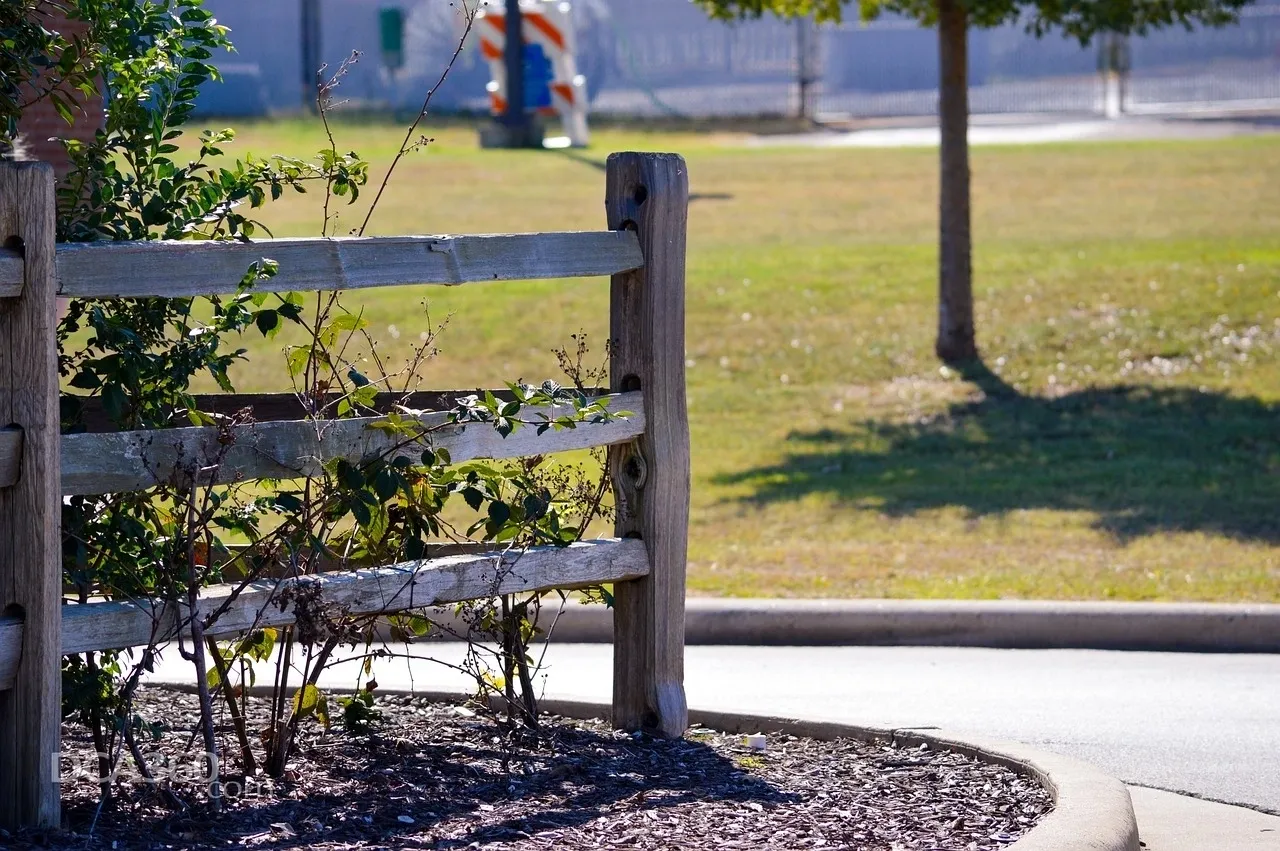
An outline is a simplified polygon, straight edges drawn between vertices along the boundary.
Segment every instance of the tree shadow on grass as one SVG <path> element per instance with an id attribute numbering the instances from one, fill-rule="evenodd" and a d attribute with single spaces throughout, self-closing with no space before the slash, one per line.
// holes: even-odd
<path id="1" fill-rule="evenodd" d="M 1029 508 L 1096 513 L 1098 527 L 1122 540 L 1166 532 L 1206 532 L 1244 541 L 1280 543 L 1280 405 L 1191 389 L 1127 386 L 1082 390 L 1053 399 L 1022 395 L 979 362 L 963 367 L 962 374 L 983 392 L 979 398 L 950 404 L 943 413 L 908 423 L 860 422 L 846 429 L 791 433 L 787 439 L 790 450 L 781 463 L 721 476 L 717 483 L 751 486 L 748 500 L 761 503 L 795 500 L 817 492 L 897 518 L 930 509 L 959 506 L 976 518 Z"/>

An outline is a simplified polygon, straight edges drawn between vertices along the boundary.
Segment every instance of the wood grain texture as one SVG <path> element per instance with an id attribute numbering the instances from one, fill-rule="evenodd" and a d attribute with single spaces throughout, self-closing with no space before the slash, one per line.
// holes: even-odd
<path id="1" fill-rule="evenodd" d="M 21 429 L 14 427 L 6 427 L 0 426 L 0 488 L 6 488 L 15 484 L 18 480 L 21 464 L 21 457 L 23 442 Z"/>
<path id="2" fill-rule="evenodd" d="M 21 294 L 23 288 L 24 274 L 24 264 L 21 255 L 15 251 L 0 247 L 0 298 L 16 297 Z"/>
<path id="3" fill-rule="evenodd" d="M 49 766 L 59 750 L 61 710 L 60 636 L 61 548 L 61 505 L 58 481 L 59 435 L 56 326 L 55 227 L 54 173 L 49 165 L 40 163 L 0 163 L 0 243 L 22 245 L 24 280 L 21 296 L 0 301 L 0 425 L 17 424 L 22 430 L 19 477 L 12 487 L 0 489 L 0 614 L 21 618 L 24 625 L 19 664 L 12 688 L 0 694 L 0 825 L 8 827 L 21 826 L 59 827 L 60 814 L 59 791 Z"/>
<path id="4" fill-rule="evenodd" d="M 256 291 L 275 292 L 354 289 L 417 284 L 457 285 L 469 282 L 603 276 L 638 266 L 644 260 L 634 235 L 606 231 L 501 235 L 275 239 L 255 242 L 168 241 L 67 244 L 58 246 L 59 294 L 72 297 L 175 297 L 234 293 L 252 263 L 267 258 L 279 262 L 279 274 L 256 285 Z"/>
<path id="5" fill-rule="evenodd" d="M 607 397 L 609 411 L 631 412 L 627 418 L 537 434 L 535 426 L 525 425 L 504 439 L 489 423 L 449 424 L 446 411 L 418 416 L 425 438 L 415 441 L 371 427 L 385 419 L 377 417 L 336 420 L 253 423 L 222 430 L 213 427 L 65 435 L 62 442 L 62 493 L 67 495 L 135 491 L 166 482 L 189 483 L 193 475 L 203 484 L 224 484 L 260 478 L 286 479 L 322 475 L 324 464 L 339 458 L 357 464 L 383 457 L 401 455 L 416 460 L 427 446 L 447 449 L 454 463 L 480 458 L 505 459 L 603 446 L 629 440 L 644 430 L 644 399 L 640 392 Z M 572 405 L 523 409 L 521 416 L 533 421 L 537 412 L 553 417 L 572 413 Z"/>
<path id="6" fill-rule="evenodd" d="M 463 555 L 290 580 L 256 582 L 245 587 L 207 630 L 210 636 L 230 635 L 257 628 L 294 623 L 296 613 L 292 605 L 279 606 L 282 592 L 293 583 L 316 583 L 325 605 L 354 615 L 388 613 L 508 594 L 573 588 L 632 579 L 648 572 L 649 566 L 643 541 L 606 539 L 574 544 L 565 548 L 543 547 L 526 550 Z M 191 614 L 186 607 L 127 602 L 95 602 L 62 607 L 61 651 L 66 654 L 145 645 L 172 639 Z M 0 691 L 8 686 L 15 673 L 14 649 L 24 628 L 14 620 L 0 620 Z M 203 617 L 224 606 L 236 586 L 212 586 L 204 591 L 197 613 Z"/>
<path id="7" fill-rule="evenodd" d="M 0 691 L 11 688 L 17 671 L 22 649 L 23 622 L 20 618 L 0 616 Z"/>
<path id="8" fill-rule="evenodd" d="M 615 586 L 614 724 L 625 729 L 647 729 L 671 737 L 681 736 L 688 724 L 683 679 L 685 578 L 690 489 L 690 454 L 685 389 L 685 268 L 688 183 L 685 162 L 675 154 L 614 154 L 608 159 L 606 204 L 609 228 L 635 228 L 646 260 L 643 268 L 613 276 L 611 288 L 611 389 L 644 392 L 647 426 L 637 441 L 610 450 L 610 467 L 618 511 L 615 534 L 620 537 L 641 537 L 646 543 L 651 565 L 647 577 Z"/>

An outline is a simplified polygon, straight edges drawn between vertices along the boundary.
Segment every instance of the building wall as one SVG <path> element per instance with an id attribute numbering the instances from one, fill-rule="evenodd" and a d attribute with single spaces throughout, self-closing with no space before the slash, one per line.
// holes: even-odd
<path id="1" fill-rule="evenodd" d="M 101 126 L 103 117 L 101 98 L 84 99 L 79 92 L 68 92 L 67 97 L 80 105 L 82 111 L 76 114 L 74 124 L 69 126 L 47 98 L 35 102 L 24 110 L 19 125 L 20 133 L 25 137 L 31 158 L 51 163 L 60 177 L 66 174 L 70 166 L 65 150 L 57 138 L 72 138 L 89 141 Z M 57 16 L 50 18 L 47 25 L 53 30 L 69 36 L 84 34 L 87 24 Z"/>

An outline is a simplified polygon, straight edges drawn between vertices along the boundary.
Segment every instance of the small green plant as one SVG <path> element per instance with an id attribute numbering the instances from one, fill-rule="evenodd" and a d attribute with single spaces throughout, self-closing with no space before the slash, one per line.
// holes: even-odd
<path id="1" fill-rule="evenodd" d="M 375 706 L 374 689 L 377 683 L 371 682 L 355 694 L 349 697 L 340 698 L 339 703 L 342 713 L 341 717 L 343 729 L 349 733 L 357 735 L 368 735 L 372 733 L 375 726 L 382 719 L 382 712 Z"/>

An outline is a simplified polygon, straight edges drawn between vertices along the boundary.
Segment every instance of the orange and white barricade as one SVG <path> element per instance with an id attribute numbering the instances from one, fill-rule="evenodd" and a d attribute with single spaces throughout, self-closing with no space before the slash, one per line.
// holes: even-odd
<path id="1" fill-rule="evenodd" d="M 520 0 L 525 51 L 525 74 L 526 104 L 540 115 L 560 117 L 566 138 L 560 143 L 583 148 L 590 141 L 587 120 L 588 100 L 585 77 L 576 71 L 576 48 L 570 3 L 565 0 Z M 492 80 L 488 85 L 491 109 L 495 115 L 503 115 L 507 110 L 508 91 L 504 56 L 506 44 L 505 16 L 501 11 L 482 9 L 477 16 L 481 50 L 490 67 Z M 548 139 L 548 144 L 554 146 L 555 140 Z"/>

